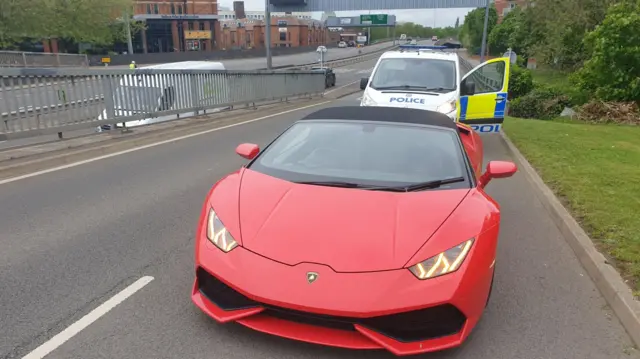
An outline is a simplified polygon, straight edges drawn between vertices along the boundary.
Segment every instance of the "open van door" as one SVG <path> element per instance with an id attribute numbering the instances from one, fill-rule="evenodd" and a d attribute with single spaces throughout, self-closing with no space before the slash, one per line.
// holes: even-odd
<path id="1" fill-rule="evenodd" d="M 498 133 L 504 121 L 507 103 L 510 67 L 509 57 L 488 60 L 474 68 L 463 77 L 460 86 L 460 94 L 457 117 L 458 121 L 468 125 L 478 132 L 483 133 Z"/>

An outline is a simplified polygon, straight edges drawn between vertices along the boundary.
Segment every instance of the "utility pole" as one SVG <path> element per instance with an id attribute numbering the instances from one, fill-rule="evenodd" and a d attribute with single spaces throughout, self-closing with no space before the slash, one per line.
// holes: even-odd
<path id="1" fill-rule="evenodd" d="M 481 46 L 480 63 L 483 63 L 484 61 L 486 49 L 487 34 L 488 26 L 489 8 L 490 4 L 490 0 L 486 0 L 486 4 L 484 22 L 482 41 Z"/>
<path id="2" fill-rule="evenodd" d="M 265 45 L 266 51 L 267 71 L 272 69 L 271 45 L 271 17 L 269 0 L 265 0 Z"/>
<path id="3" fill-rule="evenodd" d="M 130 23 L 130 18 L 131 18 L 128 10 L 126 10 L 124 16 L 123 15 L 124 19 L 126 28 L 128 47 L 128 51 L 129 55 L 134 53 L 133 49 L 132 40 L 131 28 Z"/>

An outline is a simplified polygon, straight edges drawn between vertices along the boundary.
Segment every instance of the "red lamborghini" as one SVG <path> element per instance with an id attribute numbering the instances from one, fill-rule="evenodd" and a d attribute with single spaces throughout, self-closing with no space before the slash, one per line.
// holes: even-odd
<path id="1" fill-rule="evenodd" d="M 195 278 L 191 298 L 196 306 L 219 322 L 236 322 L 258 331 L 301 341 L 352 349 L 385 349 L 397 355 L 407 355 L 435 351 L 460 345 L 478 322 L 489 298 L 492 286 L 500 222 L 500 207 L 483 189 L 491 179 L 513 176 L 517 169 L 512 162 L 490 161 L 482 174 L 483 151 L 481 138 L 467 126 L 455 123 L 443 114 L 414 109 L 373 107 L 334 107 L 320 110 L 293 124 L 261 151 L 255 144 L 240 144 L 235 151 L 251 162 L 217 182 L 207 195 L 198 225 L 195 252 Z"/>

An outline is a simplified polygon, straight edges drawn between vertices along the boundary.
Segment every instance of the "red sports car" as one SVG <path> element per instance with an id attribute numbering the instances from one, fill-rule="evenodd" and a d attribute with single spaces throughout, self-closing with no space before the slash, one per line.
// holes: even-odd
<path id="1" fill-rule="evenodd" d="M 513 176 L 517 169 L 512 162 L 490 161 L 482 174 L 483 149 L 480 136 L 466 126 L 453 122 L 443 114 L 416 109 L 357 106 L 322 109 L 293 124 L 262 151 L 255 144 L 240 144 L 235 151 L 251 162 L 217 182 L 207 195 L 198 225 L 195 253 L 195 278 L 191 300 L 204 312 L 219 322 L 236 322 L 255 330 L 301 341 L 352 349 L 385 349 L 397 355 L 417 354 L 458 346 L 465 340 L 480 318 L 488 301 L 492 286 L 500 222 L 500 207 L 483 189 L 491 179 Z"/>

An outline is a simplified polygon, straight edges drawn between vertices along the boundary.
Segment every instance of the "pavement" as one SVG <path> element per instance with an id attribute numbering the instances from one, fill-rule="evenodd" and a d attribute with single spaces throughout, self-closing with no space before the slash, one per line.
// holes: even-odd
<path id="1" fill-rule="evenodd" d="M 238 143 L 251 142 L 264 146 L 295 120 L 324 106 L 357 105 L 359 92 L 334 102 L 200 135 L 0 185 L 0 224 L 3 249 L 0 253 L 0 321 L 0 358 L 22 358 L 45 342 L 49 358 L 135 358 L 284 359 L 393 358 L 385 351 L 350 351 L 296 342 L 258 333 L 235 324 L 219 325 L 198 310 L 190 301 L 193 274 L 194 233 L 204 197 L 214 182 L 246 162 L 233 151 Z M 640 359 L 640 355 L 553 222 L 523 173 L 488 184 L 487 191 L 500 205 L 503 213 L 493 295 L 483 318 L 467 342 L 459 348 L 418 357 L 433 359 Z M 484 135 L 485 160 L 514 160 L 499 135 Z M 344 83 L 357 81 L 367 65 L 344 77 Z M 122 291 L 134 282 L 138 291 Z M 104 315 L 98 318 L 93 310 L 99 307 Z M 34 353 L 26 359 L 43 357 Z"/>

